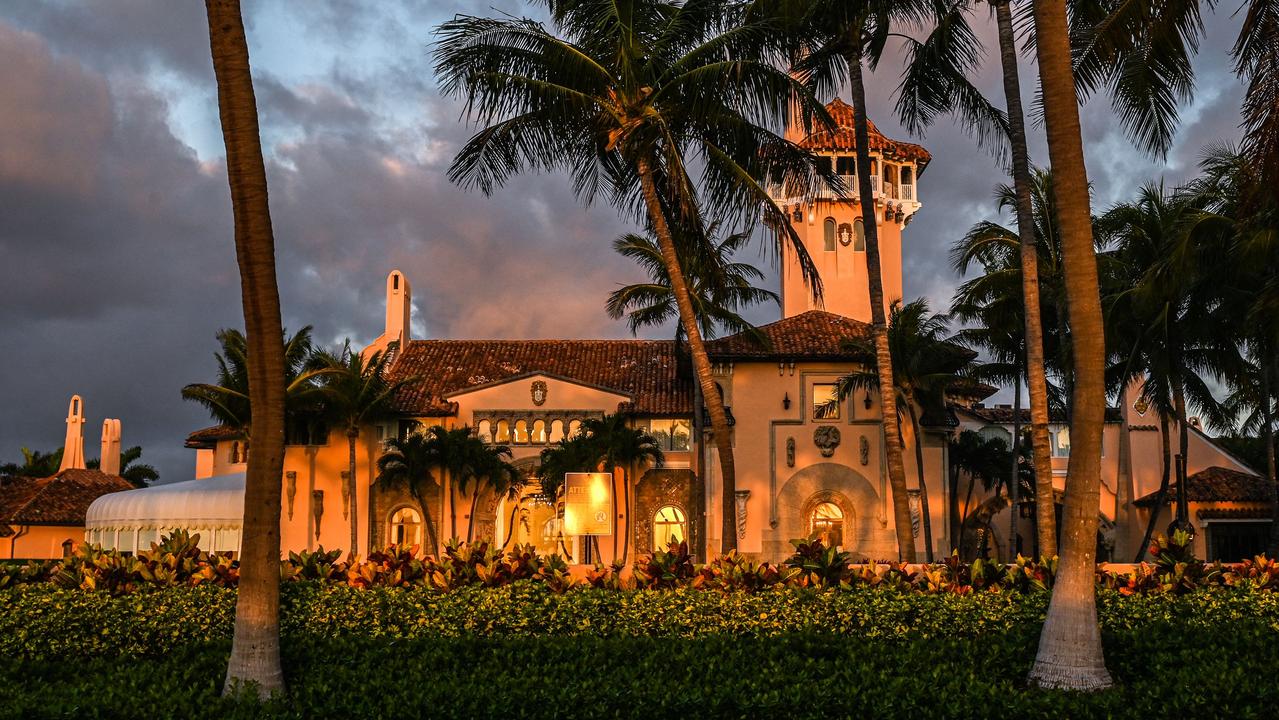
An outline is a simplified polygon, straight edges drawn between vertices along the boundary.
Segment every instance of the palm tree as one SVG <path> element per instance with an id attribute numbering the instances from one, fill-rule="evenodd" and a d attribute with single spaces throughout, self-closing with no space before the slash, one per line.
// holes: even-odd
<path id="1" fill-rule="evenodd" d="M 1040 552 L 1049 557 L 1056 555 L 1055 506 L 1042 495 L 1051 495 L 1051 451 L 1049 433 L 1049 401 L 1041 310 L 1037 240 L 1033 185 L 1021 95 L 1017 48 L 1009 0 L 993 0 L 989 2 L 997 21 L 1002 74 L 1007 114 L 997 114 L 968 81 L 967 75 L 974 71 L 982 49 L 976 35 L 970 29 L 964 16 L 976 4 L 971 0 L 942 4 L 935 28 L 924 43 L 910 41 L 912 50 L 898 105 L 899 114 L 912 131 L 922 130 L 941 112 L 955 112 L 977 137 L 1002 151 L 1004 135 L 1010 140 L 1013 189 L 1008 206 L 1016 211 L 1021 262 L 1017 266 L 1020 271 L 1024 365 L 1030 400 L 1031 438 L 1037 482 L 1037 536 Z M 1015 400 L 1021 402 L 1019 388 Z"/>
<path id="2" fill-rule="evenodd" d="M 1096 258 L 1092 234 L 1089 189 L 1083 151 L 1065 0 L 1038 0 L 1034 4 L 1034 25 L 1049 154 L 1054 176 L 1054 199 L 1060 231 L 1073 361 L 1070 434 L 1072 440 L 1061 529 L 1061 556 L 1057 577 L 1029 681 L 1042 687 L 1069 689 L 1101 689 L 1113 684 L 1104 662 L 1095 600 L 1095 565 L 1103 430 L 1106 410 L 1105 341 Z"/>
<path id="3" fill-rule="evenodd" d="M 876 389 L 889 378 L 893 383 L 894 406 L 908 418 L 912 430 L 927 561 L 933 562 L 932 532 L 923 459 L 923 428 L 917 408 L 930 415 L 945 413 L 948 392 L 966 383 L 973 357 L 970 351 L 944 339 L 948 321 L 946 315 L 930 313 L 927 301 L 921 298 L 904 305 L 893 303 L 888 335 L 892 368 L 890 373 L 881 372 L 874 346 L 854 342 L 853 347 L 861 353 L 866 363 L 865 369 L 842 376 L 836 384 L 837 396 L 835 403 L 842 403 L 858 391 Z M 894 418 L 895 426 L 901 422 L 901 416 Z"/>
<path id="4" fill-rule="evenodd" d="M 803 244 L 768 191 L 770 184 L 785 184 L 788 195 L 811 197 L 818 179 L 815 158 L 770 130 L 785 124 L 795 108 L 806 127 L 816 118 L 832 124 L 825 110 L 802 85 L 776 66 L 784 29 L 777 22 L 748 14 L 741 4 L 719 0 L 678 3 L 661 0 L 544 0 L 556 33 L 528 18 L 458 16 L 440 26 L 434 57 L 443 92 L 464 98 L 466 115 L 481 128 L 456 157 L 450 170 L 451 179 L 489 194 L 518 171 L 566 170 L 576 193 L 587 204 L 602 193 L 620 210 L 641 220 L 657 239 L 711 421 L 723 475 L 723 549 L 735 548 L 735 471 L 728 419 L 714 381 L 672 226 L 699 227 L 718 221 L 745 228 L 761 217 L 775 232 L 779 248 L 795 254 L 814 295 L 820 295 L 820 282 Z M 701 172 L 701 183 L 693 182 L 691 160 Z M 821 181 L 838 183 L 829 171 Z"/>
<path id="5" fill-rule="evenodd" d="M 909 563 L 916 560 L 895 395 L 877 227 L 877 216 L 872 188 L 867 103 L 864 85 L 864 67 L 874 70 L 881 58 L 886 44 L 900 26 L 918 25 L 930 16 L 933 5 L 929 0 L 816 0 L 806 3 L 779 2 L 780 12 L 794 23 L 791 37 L 799 39 L 792 47 L 793 55 L 799 58 L 793 69 L 818 95 L 834 94 L 847 78 L 852 92 L 858 192 L 861 205 L 868 271 L 868 289 L 876 363 L 882 375 L 879 385 L 887 470 L 892 493 L 895 525 L 900 556 Z"/>
<path id="6" fill-rule="evenodd" d="M 142 448 L 138 446 L 133 446 L 122 451 L 120 455 L 120 462 L 118 475 L 128 481 L 135 487 L 142 488 L 159 479 L 158 471 L 151 465 L 138 462 L 142 454 Z M 101 459 L 95 459 L 87 462 L 86 467 L 93 469 L 101 468 Z"/>
<path id="7" fill-rule="evenodd" d="M 591 418 L 582 423 L 582 432 L 588 439 L 589 444 L 611 474 L 615 468 L 622 468 L 623 503 L 628 523 L 628 529 L 619 561 L 624 562 L 629 551 L 629 539 L 634 527 L 630 499 L 630 486 L 639 467 L 645 464 L 660 466 L 664 461 L 664 455 L 658 442 L 647 430 L 631 427 L 627 417 L 619 412 L 598 418 Z M 613 516 L 614 556 L 617 557 L 617 521 Z"/>
<path id="8" fill-rule="evenodd" d="M 687 240 L 679 243 L 680 262 L 703 340 L 712 339 L 722 334 L 751 333 L 766 342 L 753 325 L 740 316 L 740 312 L 752 305 L 769 303 L 780 304 L 780 297 L 773 291 L 755 286 L 766 278 L 761 271 L 747 263 L 735 262 L 732 257 L 750 241 L 749 233 L 734 233 L 716 241 L 716 227 L 710 227 L 707 239 Z M 627 318 L 629 329 L 635 335 L 644 327 L 658 326 L 679 318 L 678 309 L 667 268 L 657 241 L 650 236 L 627 234 L 614 241 L 614 249 L 620 254 L 638 263 L 649 277 L 649 282 L 627 285 L 611 293 L 606 304 L 608 315 L 614 319 Z M 684 326 L 677 324 L 675 341 L 682 345 L 685 341 Z"/>
<path id="9" fill-rule="evenodd" d="M 64 447 L 48 453 L 30 450 L 26 447 L 22 447 L 21 452 L 23 456 L 23 464 L 7 463 L 0 467 L 0 475 L 42 478 L 51 476 L 57 473 L 61 465 Z"/>
<path id="10" fill-rule="evenodd" d="M 474 538 L 475 517 L 480 496 L 486 485 L 499 498 L 504 496 L 513 501 L 525 483 L 523 471 L 509 462 L 512 452 L 509 447 L 500 445 L 488 445 L 476 436 L 472 435 L 474 459 L 470 475 L 474 483 L 467 529 L 467 543 L 472 542 Z"/>
<path id="11" fill-rule="evenodd" d="M 1145 185 L 1135 202 L 1116 205 L 1099 220 L 1099 229 L 1116 244 L 1111 264 L 1116 290 L 1107 300 L 1111 336 L 1118 338 L 1111 383 L 1124 388 L 1135 379 L 1144 379 L 1143 398 L 1161 414 L 1161 423 L 1169 417 L 1175 418 L 1179 433 L 1178 456 L 1188 458 L 1189 444 L 1188 406 L 1194 409 L 1215 427 L 1233 427 L 1233 423 L 1207 383 L 1207 376 L 1223 381 L 1240 363 L 1232 323 L 1221 315 L 1226 308 L 1212 301 L 1218 274 L 1204 271 L 1220 253 L 1215 243 L 1204 242 L 1199 231 L 1205 228 L 1204 198 L 1190 193 L 1169 193 L 1160 185 Z M 1167 489 L 1169 476 L 1167 439 L 1165 434 L 1164 470 L 1156 506 L 1141 547 L 1147 546 Z M 1177 524 L 1188 526 L 1184 478 L 1178 477 Z"/>
<path id="12" fill-rule="evenodd" d="M 193 401 L 205 407 L 215 421 L 240 431 L 244 437 L 249 438 L 252 424 L 252 408 L 250 400 L 250 374 L 251 366 L 247 338 L 237 329 L 222 329 L 215 335 L 222 349 L 215 354 L 218 369 L 216 382 L 189 384 L 181 389 L 183 399 Z M 315 351 L 311 339 L 311 326 L 305 326 L 290 337 L 282 330 L 284 366 L 283 372 L 286 415 L 295 415 L 311 409 L 316 397 L 316 379 L 324 375 L 324 370 L 313 367 Z"/>
<path id="13" fill-rule="evenodd" d="M 1007 444 L 999 437 L 988 438 L 974 431 L 964 430 L 951 440 L 948 449 L 952 527 L 956 528 L 956 548 L 964 547 L 963 534 L 972 510 L 972 498 L 976 484 L 979 480 L 987 491 L 993 489 L 997 495 L 1004 486 L 1011 486 L 1008 481 L 1011 455 Z M 962 509 L 958 499 L 960 474 L 968 475 L 968 484 Z"/>
<path id="14" fill-rule="evenodd" d="M 218 99 L 234 218 L 234 237 L 242 287 L 249 410 L 254 418 L 248 437 L 253 450 L 248 462 L 235 627 L 223 694 L 245 687 L 260 696 L 285 690 L 279 650 L 279 584 L 281 481 L 283 471 L 286 369 L 280 306 L 276 279 L 274 244 L 267 194 L 267 186 L 247 44 L 238 0 L 206 0 L 211 53 L 218 91 Z"/>
<path id="15" fill-rule="evenodd" d="M 565 475 L 569 473 L 592 472 L 598 469 L 600 458 L 591 439 L 583 433 L 579 432 L 575 436 L 563 438 L 555 444 L 542 450 L 539 457 L 537 473 L 542 493 L 549 498 L 556 498 L 563 486 Z"/>
<path id="16" fill-rule="evenodd" d="M 469 426 L 449 428 L 435 424 L 425 430 L 425 444 L 430 466 L 438 467 L 442 474 L 442 484 L 448 496 L 450 511 L 450 539 L 457 539 L 456 509 L 459 489 L 464 496 L 472 488 L 477 496 L 480 491 L 480 484 L 485 472 L 494 467 L 493 458 L 509 458 L 511 454 L 509 447 L 501 445 L 488 445 L 479 438 Z"/>
<path id="17" fill-rule="evenodd" d="M 1066 411 L 1065 391 L 1044 377 L 1044 408 L 1041 414 L 1036 407 L 1035 373 L 1051 370 L 1065 389 L 1070 387 L 1069 335 L 1066 331 L 1065 290 L 1062 268 L 1060 237 L 1053 210 L 1051 172 L 1034 169 L 1030 179 L 1031 215 L 1029 223 L 1019 220 L 1016 232 L 995 222 L 981 221 L 951 247 L 951 263 L 956 272 L 965 275 L 974 264 L 980 266 L 982 273 L 960 285 L 951 304 L 953 315 L 976 326 L 959 333 L 957 338 L 981 348 L 1020 369 L 1006 377 L 1016 384 L 1024 376 L 1031 391 L 1031 443 L 1035 482 L 1036 528 L 1037 553 L 1048 558 L 1056 555 L 1056 523 L 1051 464 L 1047 423 L 1051 407 Z M 1035 316 L 1028 335 L 1026 318 L 1031 314 L 1023 265 L 1028 264 L 1025 255 L 1028 244 L 1034 253 Z M 1006 184 L 995 189 L 999 210 L 1018 209 L 1021 191 Z M 1041 365 L 1036 370 L 1026 338 L 1034 336 L 1039 340 Z M 1034 238 L 1028 243 L 1024 240 L 1027 232 Z"/>
<path id="18" fill-rule="evenodd" d="M 384 442 L 385 451 L 377 460 L 378 474 L 376 481 L 390 487 L 399 486 L 405 487 L 423 514 L 431 555 L 438 554 L 440 545 L 433 513 L 425 498 L 427 483 L 440 487 L 431 472 L 434 466 L 435 456 L 428 436 L 419 432 L 411 432 L 403 437 L 390 438 Z"/>
<path id="19" fill-rule="evenodd" d="M 323 400 L 324 414 L 333 422 L 343 427 L 348 443 L 348 474 L 346 480 L 350 498 L 350 557 L 358 556 L 358 506 L 356 474 L 356 446 L 363 425 L 374 422 L 390 413 L 393 396 L 406 384 L 414 381 L 411 377 L 392 382 L 386 381 L 386 371 L 390 361 L 389 356 L 376 351 L 367 357 L 353 350 L 348 339 L 338 353 L 318 352 L 312 363 L 313 367 L 324 374 L 320 379 L 320 393 Z"/>

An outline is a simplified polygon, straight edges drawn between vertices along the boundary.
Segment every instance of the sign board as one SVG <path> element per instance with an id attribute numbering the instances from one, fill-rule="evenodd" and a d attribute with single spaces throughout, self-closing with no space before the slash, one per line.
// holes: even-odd
<path id="1" fill-rule="evenodd" d="M 592 535 L 612 536 L 613 495 L 613 476 L 608 473 L 566 473 L 565 477 L 563 502 L 564 516 L 563 533 L 569 536 Z"/>

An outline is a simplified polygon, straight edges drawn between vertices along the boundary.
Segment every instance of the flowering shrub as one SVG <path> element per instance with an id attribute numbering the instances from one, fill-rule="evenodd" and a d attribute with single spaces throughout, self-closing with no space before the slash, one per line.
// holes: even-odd
<path id="1" fill-rule="evenodd" d="M 1051 590 L 1057 566 L 1056 558 L 1036 561 L 1020 556 L 1011 564 L 1001 565 L 985 560 L 963 561 L 955 554 L 936 564 L 854 563 L 849 553 L 825 546 L 819 538 L 792 541 L 796 551 L 781 564 L 756 561 L 735 551 L 700 565 L 694 562 L 686 543 L 672 543 L 667 549 L 636 560 L 628 571 L 622 564 L 600 565 L 574 576 L 561 555 L 540 556 L 533 546 L 516 546 L 504 552 L 486 541 L 471 543 L 449 542 L 440 558 L 422 555 L 419 547 L 390 547 L 374 551 L 366 557 L 343 561 L 339 550 L 292 551 L 281 563 L 281 581 L 346 585 L 358 589 L 423 587 L 440 592 L 453 592 L 466 587 L 499 588 L 523 581 L 544 585 L 554 593 L 564 593 L 578 586 L 609 590 L 669 590 L 679 588 L 711 591 L 757 593 L 783 587 L 848 590 L 862 588 L 914 594 L 1035 593 Z M 177 531 L 135 556 L 84 545 L 66 560 L 0 566 L 0 588 L 43 583 L 121 595 L 153 587 L 210 585 L 233 588 L 238 582 L 238 564 L 226 553 L 209 553 L 198 548 L 199 536 Z M 1203 588 L 1238 588 L 1268 592 L 1279 591 L 1279 563 L 1262 556 L 1238 564 L 1205 563 L 1192 557 L 1190 537 L 1180 532 L 1169 538 L 1157 535 L 1150 549 L 1152 562 L 1139 564 L 1129 573 L 1100 568 L 1097 575 L 1098 587 L 1124 594 L 1187 594 Z"/>

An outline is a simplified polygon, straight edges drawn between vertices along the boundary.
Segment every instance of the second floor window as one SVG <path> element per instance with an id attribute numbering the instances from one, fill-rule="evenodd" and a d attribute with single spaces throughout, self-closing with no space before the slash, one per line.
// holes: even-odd
<path id="1" fill-rule="evenodd" d="M 649 432 L 659 444 L 662 450 L 669 451 L 686 451 L 690 448 L 691 428 L 691 421 L 683 419 L 655 419 L 650 421 Z"/>
<path id="2" fill-rule="evenodd" d="M 837 388 L 834 383 L 819 383 L 813 385 L 813 418 L 826 420 L 839 419 L 840 415 Z"/>

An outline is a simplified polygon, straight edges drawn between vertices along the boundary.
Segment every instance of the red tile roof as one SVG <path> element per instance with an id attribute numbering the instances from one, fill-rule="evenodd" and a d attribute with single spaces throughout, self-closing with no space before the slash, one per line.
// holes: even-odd
<path id="1" fill-rule="evenodd" d="M 970 407 L 955 407 L 960 411 L 965 412 L 986 422 L 994 424 L 1012 424 L 1014 419 L 1014 411 L 1011 406 L 1003 405 L 989 407 L 978 404 Z M 1122 422 L 1122 417 L 1118 408 L 1106 408 L 1105 419 L 1108 423 Z M 1059 411 L 1050 410 L 1050 422 L 1057 423 L 1062 423 L 1067 421 L 1065 414 Z M 1030 410 L 1026 408 L 1021 408 L 1018 422 L 1023 425 L 1028 425 L 1030 421 Z"/>
<path id="2" fill-rule="evenodd" d="M 46 478 L 17 477 L 5 479 L 0 486 L 0 522 L 19 525 L 44 525 L 83 526 L 89 504 L 106 493 L 135 489 L 133 485 L 120 476 L 106 474 L 97 470 L 68 469 Z"/>
<path id="3" fill-rule="evenodd" d="M 800 146 L 813 151 L 842 151 L 851 152 L 856 149 L 854 125 L 854 108 L 840 99 L 836 99 L 826 105 L 826 109 L 838 126 L 836 130 L 816 132 L 802 141 Z M 931 154 L 920 145 L 892 140 L 881 133 L 872 121 L 868 120 L 869 132 L 869 151 L 880 152 L 885 158 L 912 161 L 916 163 L 918 173 L 922 173 L 931 159 Z"/>
<path id="4" fill-rule="evenodd" d="M 1272 496 L 1268 481 L 1264 477 L 1219 466 L 1213 466 L 1190 475 L 1187 479 L 1186 493 L 1188 502 L 1269 502 Z M 1158 495 L 1156 490 L 1135 501 L 1138 506 L 1154 506 Z M 1171 482 L 1164 502 L 1171 503 L 1176 499 L 1177 483 Z"/>
<path id="5" fill-rule="evenodd" d="M 228 440 L 241 439 L 244 435 L 239 429 L 224 425 L 217 425 L 197 430 L 189 434 L 186 443 L 186 447 L 193 448 L 199 448 L 212 447 L 218 440 Z"/>
<path id="6" fill-rule="evenodd" d="M 456 412 L 456 403 L 450 402 L 447 396 L 478 387 L 540 372 L 633 397 L 629 410 L 641 414 L 691 414 L 691 377 L 676 373 L 677 362 L 673 341 L 630 340 L 415 340 L 400 352 L 389 372 L 389 379 L 418 378 L 397 395 L 394 409 L 404 413 L 431 416 L 444 416 Z"/>
<path id="7" fill-rule="evenodd" d="M 860 354 L 846 346 L 849 340 L 868 340 L 871 336 L 871 326 L 863 322 L 825 311 L 813 310 L 761 326 L 757 329 L 769 340 L 769 346 L 761 346 L 750 334 L 742 333 L 707 342 L 708 353 L 717 358 L 752 360 L 853 360 Z"/>

